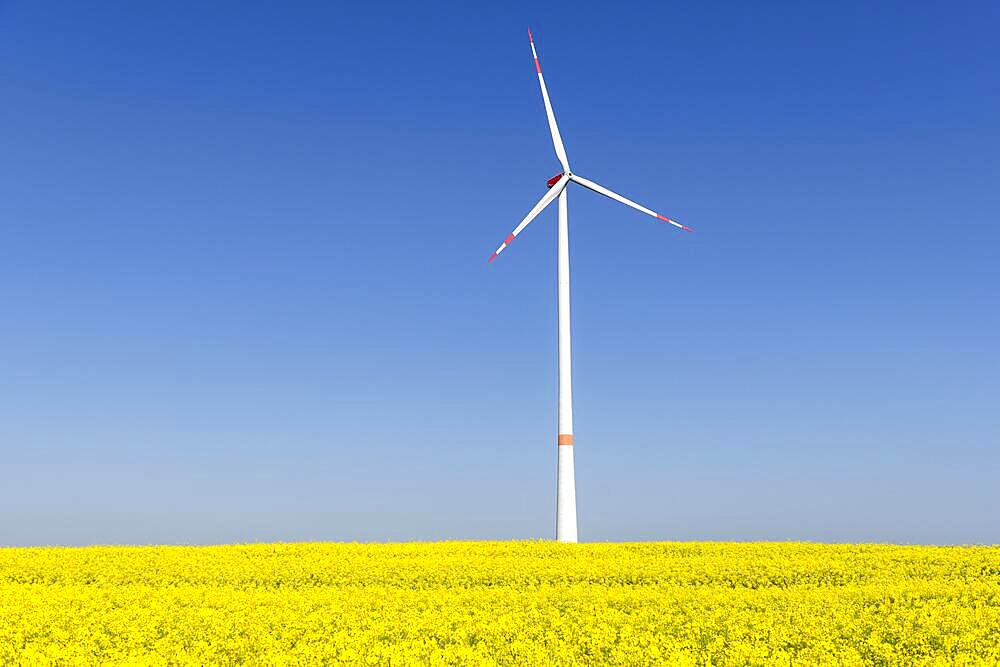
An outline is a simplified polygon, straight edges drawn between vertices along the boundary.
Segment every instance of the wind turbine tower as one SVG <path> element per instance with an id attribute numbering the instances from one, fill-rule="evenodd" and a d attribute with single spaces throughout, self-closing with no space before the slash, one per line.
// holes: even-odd
<path id="1" fill-rule="evenodd" d="M 553 201 L 558 198 L 557 284 L 558 302 L 558 422 L 557 441 L 558 455 L 556 533 L 558 542 L 578 542 L 575 481 L 572 394 L 570 304 L 570 284 L 567 185 L 575 183 L 685 231 L 694 231 L 672 219 L 638 204 L 598 184 L 572 172 L 556 121 L 530 29 L 528 34 L 548 123 L 556 156 L 562 167 L 562 171 L 547 181 L 549 190 L 536 204 L 489 258 L 490 263 Z"/>

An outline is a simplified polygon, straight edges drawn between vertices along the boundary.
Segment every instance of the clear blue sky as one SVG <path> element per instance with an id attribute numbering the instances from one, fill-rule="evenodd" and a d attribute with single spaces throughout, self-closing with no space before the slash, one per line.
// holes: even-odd
<path id="1" fill-rule="evenodd" d="M 0 11 L 0 544 L 552 537 L 555 528 L 555 210 L 549 210 L 493 265 L 485 260 L 539 196 L 557 170 L 525 33 L 532 26 L 573 169 L 698 229 L 687 235 L 578 188 L 570 193 L 578 494 L 581 539 L 795 539 L 1000 543 L 1000 314 L 998 310 L 1000 223 L 1000 9 L 995 2 L 661 3 L 612 9 L 607 3 L 263 3 L 5 2 Z"/>

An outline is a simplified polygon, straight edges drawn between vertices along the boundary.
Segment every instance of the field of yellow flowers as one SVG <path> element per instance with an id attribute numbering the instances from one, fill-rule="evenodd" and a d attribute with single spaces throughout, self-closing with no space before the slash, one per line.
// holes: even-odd
<path id="1" fill-rule="evenodd" d="M 967 664 L 1000 662 L 1000 548 L 776 543 L 651 543 L 563 545 L 546 542 L 392 544 L 275 544 L 191 547 L 0 548 L 0 663 L 5 664 L 458 664 Z"/>

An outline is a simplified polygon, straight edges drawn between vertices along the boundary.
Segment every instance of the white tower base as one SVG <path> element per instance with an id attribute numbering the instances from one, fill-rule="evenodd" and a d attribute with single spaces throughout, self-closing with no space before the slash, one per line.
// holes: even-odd
<path id="1" fill-rule="evenodd" d="M 574 459 L 574 445 L 558 445 L 558 479 L 557 502 L 557 541 L 574 543 L 578 542 L 575 484 Z"/>

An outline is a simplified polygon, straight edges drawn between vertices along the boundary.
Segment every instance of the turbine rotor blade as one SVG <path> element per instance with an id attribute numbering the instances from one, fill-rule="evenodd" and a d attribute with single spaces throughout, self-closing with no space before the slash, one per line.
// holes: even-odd
<path id="1" fill-rule="evenodd" d="M 550 131 L 556 155 L 563 168 L 564 172 L 569 172 L 570 170 L 567 156 L 556 121 L 543 75 L 540 66 L 531 31 L 529 27 L 528 33 L 535 64 L 545 108 Z"/>
<path id="2" fill-rule="evenodd" d="M 594 182 L 574 174 L 572 174 L 568 177 L 573 181 L 589 189 L 651 216 L 666 222 L 685 231 L 693 232 L 694 230 L 666 216 L 660 214 L 610 190 Z"/>
<path id="3" fill-rule="evenodd" d="M 513 231 L 490 257 L 488 262 L 492 262 L 523 230 L 532 221 L 553 201 L 554 201 L 565 188 L 570 180 L 563 174 L 559 179 L 535 205 Z"/>

